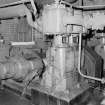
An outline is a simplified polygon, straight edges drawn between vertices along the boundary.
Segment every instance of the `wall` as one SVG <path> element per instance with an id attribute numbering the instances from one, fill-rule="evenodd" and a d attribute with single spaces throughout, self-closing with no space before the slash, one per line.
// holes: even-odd
<path id="1" fill-rule="evenodd" d="M 83 0 L 85 6 L 86 5 L 105 5 L 105 0 Z"/>
<path id="2" fill-rule="evenodd" d="M 20 0 L 0 0 L 0 5 L 6 4 L 18 1 Z"/>

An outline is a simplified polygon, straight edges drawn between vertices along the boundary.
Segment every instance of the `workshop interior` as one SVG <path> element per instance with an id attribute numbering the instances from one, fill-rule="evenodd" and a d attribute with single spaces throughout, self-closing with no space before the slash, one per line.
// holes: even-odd
<path id="1" fill-rule="evenodd" d="M 22 98 L 29 100 L 32 105 L 105 105 L 105 0 L 0 0 L 0 91 L 8 90 Z"/>

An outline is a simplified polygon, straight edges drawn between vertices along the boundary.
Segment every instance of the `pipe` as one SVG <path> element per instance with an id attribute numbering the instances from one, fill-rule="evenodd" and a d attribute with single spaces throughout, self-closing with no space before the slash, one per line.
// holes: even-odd
<path id="1" fill-rule="evenodd" d="M 72 4 L 77 2 L 79 0 L 64 0 L 66 1 L 61 0 L 61 3 L 71 6 Z"/>
<path id="2" fill-rule="evenodd" d="M 33 41 L 31 42 L 11 42 L 11 45 L 14 46 L 27 45 L 35 45 L 35 42 Z"/>
<path id="3" fill-rule="evenodd" d="M 65 16 L 63 20 L 64 21 L 64 25 L 71 24 L 81 26 L 83 26 L 83 18 L 78 16 L 67 16 L 69 17 Z"/>
<path id="4" fill-rule="evenodd" d="M 82 6 L 83 4 L 83 0 L 79 0 L 79 6 Z"/>
<path id="5" fill-rule="evenodd" d="M 60 0 L 62 1 L 59 3 L 67 5 L 71 7 L 73 6 L 68 2 Z"/>
<path id="6" fill-rule="evenodd" d="M 41 18 L 39 18 L 35 21 L 33 21 L 32 16 L 32 15 L 29 9 L 25 6 L 24 9 L 24 11 L 26 15 L 27 21 L 30 26 L 35 28 L 37 31 L 42 32 L 41 23 Z M 38 11 L 34 11 L 34 13 L 36 12 Z"/>
<path id="7" fill-rule="evenodd" d="M 73 8 L 80 9 L 84 11 L 95 10 L 103 10 L 104 9 L 105 11 L 105 5 L 93 5 L 89 6 L 73 6 Z"/>
<path id="8" fill-rule="evenodd" d="M 34 15 L 36 15 L 36 11 L 37 11 L 33 0 L 30 0 L 32 6 L 34 11 Z"/>
<path id="9" fill-rule="evenodd" d="M 81 76 L 85 78 L 95 80 L 100 82 L 105 83 L 105 78 L 100 79 L 102 78 L 98 78 L 90 76 L 84 75 L 81 71 L 81 50 L 82 38 L 82 33 L 80 33 L 79 36 L 79 52 L 78 57 L 79 55 L 78 60 L 78 71 Z"/>

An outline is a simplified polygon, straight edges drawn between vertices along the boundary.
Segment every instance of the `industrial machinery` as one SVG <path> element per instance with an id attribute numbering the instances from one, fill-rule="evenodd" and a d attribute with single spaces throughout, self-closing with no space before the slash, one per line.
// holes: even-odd
<path id="1" fill-rule="evenodd" d="M 101 84 L 105 83 L 104 75 L 105 63 L 105 58 L 104 56 L 105 52 L 105 48 L 104 43 L 105 45 L 104 31 L 105 21 L 104 6 L 81 6 L 81 2 L 78 3 L 78 0 L 72 0 L 69 2 L 62 0 L 57 0 L 43 3 L 43 6 L 38 5 L 38 1 L 30 0 L 22 0 L 17 2 L 6 4 L 0 6 L 0 21 L 1 19 L 0 28 L 0 71 L 0 75 L 1 85 L 21 92 L 23 96 L 27 94 L 33 96 L 33 103 L 39 105 L 39 104 L 44 105 L 48 104 L 55 105 L 73 104 L 73 100 L 84 94 L 92 87 L 96 88 L 97 87 L 101 88 Z M 75 5 L 71 4 L 75 3 Z"/>

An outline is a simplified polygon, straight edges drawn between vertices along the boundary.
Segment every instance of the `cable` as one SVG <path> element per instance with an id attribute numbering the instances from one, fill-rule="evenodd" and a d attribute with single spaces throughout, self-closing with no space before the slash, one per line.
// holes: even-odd
<path id="1" fill-rule="evenodd" d="M 25 85 L 21 94 L 21 96 L 24 96 L 25 92 L 26 94 L 27 88 L 34 79 L 38 76 L 39 76 L 39 74 L 35 72 L 35 73 L 29 81 L 25 82 Z"/>

